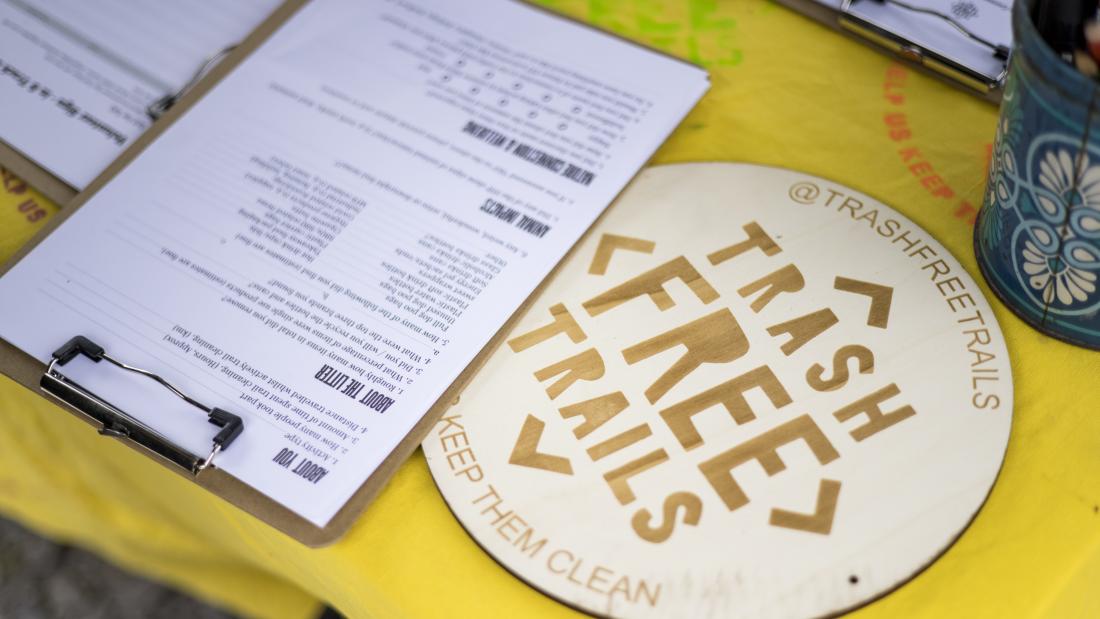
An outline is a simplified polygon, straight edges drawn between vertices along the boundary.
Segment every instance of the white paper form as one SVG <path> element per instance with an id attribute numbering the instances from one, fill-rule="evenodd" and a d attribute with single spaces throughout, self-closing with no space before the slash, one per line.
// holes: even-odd
<path id="1" fill-rule="evenodd" d="M 992 80 L 1001 75 L 1005 67 L 1005 61 L 994 56 L 992 50 L 966 37 L 944 20 L 933 15 L 923 14 L 884 2 L 873 0 L 857 0 L 850 5 L 852 13 L 884 29 L 982 74 Z M 905 0 L 911 6 L 933 10 L 948 16 L 971 32 L 994 44 L 1012 48 L 1011 0 Z M 842 5 L 841 0 L 816 0 L 839 11 Z"/>
<path id="2" fill-rule="evenodd" d="M 184 86 L 205 61 L 226 47 L 243 40 L 278 4 L 278 0 L 235 0 L 231 2 L 165 2 L 157 0 L 0 0 L 0 138 L 75 188 L 82 189 L 148 127 L 151 121 L 145 111 L 148 104 Z"/>
<path id="3" fill-rule="evenodd" d="M 165 371 L 205 402 L 244 415 L 246 430 L 216 464 L 315 523 L 323 526 L 393 449 L 671 132 L 708 87 L 705 71 L 510 0 L 457 3 L 441 0 L 399 1 L 317 0 L 303 9 L 0 281 L 0 316 L 0 336 L 41 360 L 75 333 L 86 335 L 123 360 Z M 107 368 L 73 362 L 64 372 L 199 454 L 210 450 L 211 426 L 160 387 Z"/>

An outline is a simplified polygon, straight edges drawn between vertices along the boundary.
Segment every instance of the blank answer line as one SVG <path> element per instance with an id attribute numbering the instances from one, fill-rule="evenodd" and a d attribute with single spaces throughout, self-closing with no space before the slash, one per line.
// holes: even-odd
<path id="1" fill-rule="evenodd" d="M 242 186 L 240 182 L 242 180 L 238 174 L 228 175 L 220 173 L 218 177 L 208 176 L 202 176 L 204 183 L 200 185 L 195 184 L 194 179 L 186 179 L 176 176 L 169 179 L 173 195 L 184 194 L 189 195 L 202 202 L 215 204 L 228 203 L 252 204 L 256 197 L 255 193 L 247 190 L 250 186 Z M 202 173 L 196 171 L 193 175 L 201 175 Z"/>
<path id="2" fill-rule="evenodd" d="M 166 245 L 174 244 L 185 251 L 199 256 L 225 270 L 235 275 L 239 278 L 246 281 L 252 281 L 252 279 L 246 275 L 227 265 L 220 261 L 205 254 L 190 244 L 176 238 L 153 225 L 139 218 L 134 218 L 133 222 L 144 226 L 150 230 L 153 234 L 159 236 L 162 242 Z M 129 222 L 119 222 L 120 225 L 129 226 Z M 140 232 L 134 229 L 134 232 Z"/>
<path id="3" fill-rule="evenodd" d="M 171 263 L 168 263 L 164 257 L 138 245 L 136 242 L 120 234 L 117 229 L 113 228 L 106 232 L 115 237 L 139 251 L 146 254 L 163 263 L 169 266 L 176 266 Z M 189 278 L 220 295 L 224 294 L 223 290 L 209 283 L 183 269 L 182 273 Z"/>
<path id="4" fill-rule="evenodd" d="M 194 217 L 182 215 L 174 210 L 165 202 L 154 198 L 153 202 L 159 210 L 178 219 L 183 223 L 205 233 L 213 238 L 221 240 L 228 237 L 224 234 L 220 233 L 194 221 Z"/>
<path id="5" fill-rule="evenodd" d="M 380 279 L 382 274 L 371 267 L 355 264 L 337 254 L 333 253 L 319 258 L 318 262 L 327 263 L 328 267 L 342 272 L 349 279 L 356 283 L 372 287 L 376 286 L 379 282 L 360 278 L 360 274 L 372 276 L 376 279 Z"/>
<path id="6" fill-rule="evenodd" d="M 235 275 L 244 283 L 243 288 L 247 283 L 258 282 L 257 278 L 244 274 L 188 244 L 174 238 L 169 234 L 150 224 L 139 219 L 132 220 L 145 226 L 162 239 L 160 243 L 167 245 L 175 245 L 185 251 L 195 255 Z M 288 271 L 274 264 L 263 262 L 262 267 L 282 272 L 296 280 L 301 286 L 311 289 L 314 293 L 323 295 L 326 291 L 307 281 L 298 274 Z M 129 226 L 129 222 L 118 222 L 120 226 L 130 228 L 134 233 L 141 234 L 141 232 Z M 245 251 L 243 255 L 254 260 L 261 260 Z"/>
<path id="7" fill-rule="evenodd" d="M 99 285 L 109 289 L 117 295 L 125 299 L 149 313 L 166 320 L 167 319 L 139 301 L 122 292 L 99 277 L 70 261 L 66 261 L 65 266 L 79 272 L 82 276 L 96 281 Z"/>
<path id="8" fill-rule="evenodd" d="M 118 308 L 118 309 L 155 330 L 164 330 L 163 327 L 153 324 L 143 317 L 138 315 L 116 302 L 83 283 L 68 276 L 58 270 L 56 273 L 67 279 L 68 283 L 77 285 L 84 289 L 96 297 Z M 55 286 L 62 290 L 69 291 L 64 285 L 52 279 L 47 279 L 46 282 Z M 170 322 L 162 317 L 154 314 L 154 317 Z"/>

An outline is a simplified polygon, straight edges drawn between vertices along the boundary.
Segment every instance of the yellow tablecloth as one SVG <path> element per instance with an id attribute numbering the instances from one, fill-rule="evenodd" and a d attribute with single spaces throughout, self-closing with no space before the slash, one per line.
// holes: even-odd
<path id="1" fill-rule="evenodd" d="M 408 462 L 344 540 L 324 550 L 307 549 L 110 440 L 7 380 L 0 378 L 0 511 L 47 535 L 89 547 L 123 565 L 177 585 L 244 614 L 260 617 L 306 617 L 316 612 L 322 599 L 352 617 L 563 616 L 576 613 L 532 590 L 496 564 L 472 542 L 448 512 L 419 453 Z M 704 160 L 749 161 L 798 169 L 846 184 L 891 204 L 931 232 L 980 280 L 971 248 L 972 221 L 981 198 L 996 116 L 994 107 L 906 69 L 795 14 L 763 0 L 557 0 L 548 6 L 705 65 L 712 73 L 713 89 L 656 156 L 656 163 Z M 899 590 L 853 614 L 857 617 L 1100 617 L 1100 417 L 1095 403 L 1100 391 L 1100 355 L 1039 335 L 994 301 L 1012 356 L 1016 401 L 1012 435 L 1004 468 L 989 500 L 967 532 L 938 562 Z M 0 257 L 8 257 L 56 208 L 8 174 L 0 191 Z"/>

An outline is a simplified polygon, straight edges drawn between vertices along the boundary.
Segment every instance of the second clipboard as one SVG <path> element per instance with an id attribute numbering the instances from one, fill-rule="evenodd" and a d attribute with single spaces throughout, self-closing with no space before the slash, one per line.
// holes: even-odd
<path id="1" fill-rule="evenodd" d="M 891 54 L 907 64 L 978 97 L 994 103 L 1000 102 L 1011 45 L 1009 9 L 991 0 L 947 3 L 930 0 L 776 0 L 780 4 L 809 17 L 854 39 Z"/>

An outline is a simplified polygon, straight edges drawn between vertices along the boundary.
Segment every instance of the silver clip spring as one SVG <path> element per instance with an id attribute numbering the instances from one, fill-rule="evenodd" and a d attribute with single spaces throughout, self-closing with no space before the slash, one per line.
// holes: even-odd
<path id="1" fill-rule="evenodd" d="M 967 38 L 993 51 L 994 56 L 1002 60 L 1007 60 L 1011 50 L 1006 46 L 994 43 L 980 36 L 966 27 L 951 16 L 936 10 L 911 4 L 902 0 L 876 0 L 883 3 L 893 5 L 912 12 L 929 15 L 937 18 L 946 22 Z M 849 15 L 854 15 L 851 11 L 851 6 L 857 0 L 844 0 L 841 7 L 842 12 Z"/>
<path id="2" fill-rule="evenodd" d="M 235 44 L 223 49 L 208 58 L 204 62 L 188 81 L 177 91 L 166 95 L 150 103 L 146 108 L 146 112 L 152 121 L 156 121 L 190 90 L 219 62 L 236 49 L 239 45 Z"/>

